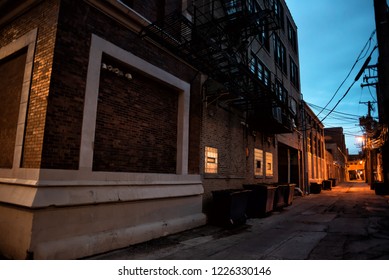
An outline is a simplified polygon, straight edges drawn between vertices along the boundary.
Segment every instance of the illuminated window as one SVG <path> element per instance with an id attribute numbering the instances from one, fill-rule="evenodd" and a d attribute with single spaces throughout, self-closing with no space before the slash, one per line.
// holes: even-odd
<path id="1" fill-rule="evenodd" d="M 270 153 L 266 152 L 266 176 L 273 176 L 273 157 L 272 153 Z"/>
<path id="2" fill-rule="evenodd" d="M 263 151 L 259 149 L 254 149 L 254 172 L 255 176 L 263 176 Z"/>
<path id="3" fill-rule="evenodd" d="M 218 150 L 215 148 L 209 147 L 205 147 L 205 173 L 213 173 L 213 174 L 217 173 L 218 165 Z"/>

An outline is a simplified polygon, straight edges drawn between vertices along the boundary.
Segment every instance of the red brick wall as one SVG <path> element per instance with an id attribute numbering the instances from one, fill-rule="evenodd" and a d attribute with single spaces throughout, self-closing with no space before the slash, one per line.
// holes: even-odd
<path id="1" fill-rule="evenodd" d="M 0 118 L 0 168 L 12 168 L 17 126 L 18 120 L 22 85 L 26 60 L 26 47 L 24 49 L 4 59 L 0 60 Z"/>
<path id="2" fill-rule="evenodd" d="M 0 47 L 6 46 L 11 42 L 19 38 L 33 29 L 38 27 L 38 37 L 35 54 L 33 71 L 30 94 L 30 99 L 28 111 L 22 162 L 22 167 L 33 168 L 39 168 L 41 163 L 42 145 L 45 124 L 47 100 L 49 92 L 54 45 L 55 41 L 56 27 L 59 4 L 57 0 L 47 0 L 42 2 L 37 6 L 0 29 Z"/>
<path id="3" fill-rule="evenodd" d="M 176 173 L 177 134 L 178 93 L 177 91 L 149 78 L 141 73 L 135 71 L 123 64 L 104 56 L 103 62 L 132 75 L 132 81 L 107 70 L 101 72 L 94 151 L 93 169 L 97 171 L 116 171 L 158 173 Z"/>
<path id="4" fill-rule="evenodd" d="M 42 167 L 47 168 L 76 169 L 78 168 L 83 106 L 91 36 L 92 33 L 109 41 L 122 49 L 126 50 L 189 83 L 198 87 L 193 81 L 196 76 L 196 71 L 176 59 L 172 55 L 140 38 L 137 34 L 130 31 L 111 18 L 82 1 L 68 0 L 62 0 L 56 41 L 55 58 L 53 69 L 48 110 L 43 154 Z M 190 137 L 191 154 L 198 154 L 198 146 L 192 144 L 198 140 L 200 131 L 192 129 Z M 191 161 L 191 172 L 195 172 L 198 167 L 198 162 Z M 200 90 L 192 88 L 192 92 L 200 97 Z M 196 126 L 197 121 L 191 121 L 191 126 Z M 95 168 L 104 168 L 95 166 Z"/>
<path id="5" fill-rule="evenodd" d="M 22 167 L 35 168 L 78 169 L 84 100 L 91 35 L 93 33 L 134 54 L 191 84 L 191 100 L 197 99 L 201 100 L 201 93 L 198 80 L 197 72 L 168 53 L 140 38 L 137 34 L 130 31 L 113 19 L 82 1 L 70 0 L 48 0 L 41 3 L 9 24 L 0 28 L 0 47 L 5 46 L 34 28 L 38 28 L 38 37 L 35 54 L 23 153 Z M 190 153 L 189 168 L 190 173 L 198 173 L 199 136 L 200 134 L 199 125 L 201 118 L 190 119 Z M 199 106 L 191 104 L 191 115 L 198 114 Z M 167 9 L 171 9 L 171 1 L 167 1 Z M 144 6 L 148 3 L 142 2 Z"/>

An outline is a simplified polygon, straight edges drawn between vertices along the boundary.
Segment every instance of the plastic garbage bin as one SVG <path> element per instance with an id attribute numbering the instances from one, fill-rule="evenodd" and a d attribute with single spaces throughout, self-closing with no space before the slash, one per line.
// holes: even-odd
<path id="1" fill-rule="evenodd" d="M 292 204 L 294 196 L 294 191 L 296 186 L 297 185 L 293 183 L 289 183 L 286 187 L 285 185 L 285 190 L 284 194 L 285 204 L 288 206 Z"/>
<path id="2" fill-rule="evenodd" d="M 322 184 L 317 183 L 313 182 L 311 183 L 310 184 L 310 193 L 314 194 L 318 194 L 320 193 L 322 188 Z"/>
<path id="3" fill-rule="evenodd" d="M 275 193 L 276 188 L 274 186 L 262 184 L 251 184 L 249 185 L 243 185 L 243 189 L 247 189 L 252 191 L 249 197 L 247 209 L 247 213 L 249 217 L 262 217 L 272 212 L 273 210 L 273 205 Z"/>
<path id="4" fill-rule="evenodd" d="M 280 209 L 286 206 L 287 206 L 285 198 L 285 195 L 289 186 L 287 185 L 279 185 L 276 187 L 274 199 L 274 203 L 273 205 L 274 209 Z"/>
<path id="5" fill-rule="evenodd" d="M 225 189 L 225 190 L 212 191 L 213 201 L 213 209 L 211 217 L 211 222 L 218 225 L 225 226 L 233 226 L 245 223 L 247 218 L 246 213 L 250 190 L 238 189 Z"/>
<path id="6" fill-rule="evenodd" d="M 323 190 L 331 190 L 332 188 L 332 181 L 330 180 L 323 180 L 322 185 Z"/>

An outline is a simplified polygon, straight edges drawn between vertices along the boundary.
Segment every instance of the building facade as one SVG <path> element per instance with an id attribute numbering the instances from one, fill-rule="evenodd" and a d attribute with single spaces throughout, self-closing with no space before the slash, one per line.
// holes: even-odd
<path id="1" fill-rule="evenodd" d="M 212 190 L 239 188 L 246 183 L 289 183 L 304 185 L 303 136 L 301 132 L 299 63 L 296 26 L 284 0 L 197 1 L 65 0 L 32 0 L 21 3 L 9 0 L 1 3 L 0 32 L 0 96 L 3 101 L 0 105 L 0 153 L 0 250 L 7 258 L 70 259 L 101 253 L 205 224 Z"/>
<path id="2" fill-rule="evenodd" d="M 303 111 L 302 118 L 303 130 L 302 130 L 304 142 L 304 159 L 305 167 L 304 169 L 306 173 L 305 178 L 306 178 L 305 191 L 307 194 L 309 191 L 308 186 L 312 183 L 322 183 L 322 181 L 328 179 L 329 177 L 326 166 L 327 166 L 327 160 L 325 151 L 325 147 L 324 126 L 313 112 L 309 106 L 303 101 L 302 104 Z"/>
<path id="3" fill-rule="evenodd" d="M 334 127 L 332 128 L 325 128 L 324 131 L 325 142 L 325 146 L 328 152 L 332 155 L 333 160 L 332 167 L 330 162 L 329 174 L 329 178 L 333 178 L 337 180 L 338 183 L 344 182 L 346 179 L 346 168 L 347 160 L 348 156 L 345 144 L 345 140 L 342 127 Z"/>
<path id="4" fill-rule="evenodd" d="M 156 11 L 174 9 L 180 2 L 162 6 L 159 1 L 137 2 L 132 8 L 120 1 L 97 1 L 49 0 L 45 1 L 27 1 L 22 5 L 13 1 L 5 1 L 2 8 L 0 35 L 1 98 L 6 101 L 1 103 L 2 122 L 0 176 L 0 246 L 2 254 L 9 258 L 60 259 L 76 258 L 122 247 L 204 224 L 206 220 L 202 210 L 202 182 L 198 171 L 199 161 L 200 117 L 192 107 L 201 99 L 200 79 L 196 71 L 170 53 L 139 36 L 140 30 L 161 16 Z"/>

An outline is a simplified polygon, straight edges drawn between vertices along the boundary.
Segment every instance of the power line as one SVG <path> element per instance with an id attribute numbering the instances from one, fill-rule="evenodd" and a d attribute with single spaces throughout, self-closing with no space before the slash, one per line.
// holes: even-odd
<path id="1" fill-rule="evenodd" d="M 323 108 L 317 115 L 318 116 L 322 113 L 324 109 L 326 109 L 329 104 L 330 104 L 337 94 L 340 89 L 346 81 L 352 72 L 358 62 L 366 56 L 368 49 L 370 49 L 370 44 L 373 37 L 376 31 L 377 30 L 374 30 L 358 56 L 357 60 L 354 63 L 352 67 L 346 77 L 342 82 L 335 92 L 331 98 Z M 369 43 L 369 47 L 364 55 L 362 57 L 362 54 L 366 48 Z M 325 116 L 324 120 L 326 118 Z"/>
<path id="2" fill-rule="evenodd" d="M 378 45 L 376 45 L 371 52 L 369 56 L 363 65 L 361 69 L 357 75 L 353 82 L 342 97 L 341 97 L 335 105 L 321 121 L 322 122 L 328 117 L 339 104 L 346 96 L 351 89 L 353 85 L 357 82 L 363 71 L 366 67 L 371 58 L 372 53 L 378 48 Z"/>

